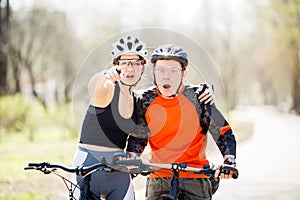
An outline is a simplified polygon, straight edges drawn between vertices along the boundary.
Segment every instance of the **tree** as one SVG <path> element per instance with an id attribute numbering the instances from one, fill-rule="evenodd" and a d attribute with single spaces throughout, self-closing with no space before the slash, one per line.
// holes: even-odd
<path id="1" fill-rule="evenodd" d="M 273 72 L 275 73 L 279 71 L 281 76 L 288 73 L 288 79 L 279 79 L 280 83 L 275 83 L 278 85 L 285 85 L 290 83 L 291 87 L 292 99 L 292 109 L 296 111 L 300 115 L 300 54 L 299 56 L 300 48 L 300 0 L 272 0 L 266 13 L 268 14 L 266 18 L 269 22 L 270 31 L 269 36 L 272 40 L 272 46 L 274 54 L 272 58 L 268 58 L 277 62 L 272 62 L 276 68 Z"/>
<path id="2" fill-rule="evenodd" d="M 70 100 L 70 93 L 72 81 L 75 75 L 75 63 L 78 62 L 77 50 L 79 46 L 67 25 L 65 14 L 62 12 L 49 11 L 42 8 L 34 8 L 26 12 L 22 12 L 16 13 L 12 23 L 9 38 L 9 57 L 11 70 L 10 83 L 12 93 L 21 91 L 40 99 L 44 104 L 53 103 L 59 99 L 63 101 Z"/>
<path id="3" fill-rule="evenodd" d="M 5 8 L 2 8 L 1 5 L 1 0 L 0 1 L 0 95 L 1 95 L 7 92 L 7 62 L 7 42 L 10 17 L 10 5 L 9 0 L 6 0 L 6 4 Z"/>

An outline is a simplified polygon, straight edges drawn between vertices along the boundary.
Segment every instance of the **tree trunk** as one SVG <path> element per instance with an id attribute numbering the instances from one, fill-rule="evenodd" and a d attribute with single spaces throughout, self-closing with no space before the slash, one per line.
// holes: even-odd
<path id="1" fill-rule="evenodd" d="M 295 71 L 294 76 L 295 74 L 294 83 L 294 106 L 293 104 L 294 109 L 298 115 L 299 113 L 300 115 L 300 63 L 299 59 L 300 59 L 297 55 L 296 60 L 295 67 Z"/>
<path id="2" fill-rule="evenodd" d="M 0 95 L 2 95 L 6 93 L 7 93 L 7 57 L 5 53 L 0 49 Z"/>
<path id="3" fill-rule="evenodd" d="M 0 95 L 6 94 L 8 90 L 7 79 L 7 56 L 7 52 L 5 51 L 7 44 L 8 32 L 10 11 L 9 4 L 9 0 L 7 0 L 6 7 L 6 12 L 4 17 L 4 14 L 2 12 L 2 8 L 0 7 Z M 1 0 L 0 1 L 0 5 L 1 5 Z"/>

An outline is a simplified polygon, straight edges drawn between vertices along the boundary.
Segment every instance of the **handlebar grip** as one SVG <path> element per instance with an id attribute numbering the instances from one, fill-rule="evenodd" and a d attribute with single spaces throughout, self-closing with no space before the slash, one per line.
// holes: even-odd
<path id="1" fill-rule="evenodd" d="M 229 174 L 230 170 L 233 174 L 232 175 L 232 178 L 237 179 L 239 175 L 239 171 L 234 167 L 229 165 L 223 165 L 220 171 L 222 171 L 219 173 Z"/>
<path id="2" fill-rule="evenodd" d="M 24 170 L 30 170 L 35 169 L 35 167 L 24 167 Z"/>
<path id="3" fill-rule="evenodd" d="M 40 163 L 30 163 L 29 162 L 28 167 L 44 167 L 48 165 L 48 163 L 47 162 L 44 162 Z"/>

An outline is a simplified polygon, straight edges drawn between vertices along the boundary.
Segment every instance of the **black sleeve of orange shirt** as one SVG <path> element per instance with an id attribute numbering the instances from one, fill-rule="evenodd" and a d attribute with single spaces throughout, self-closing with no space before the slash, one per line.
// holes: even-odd
<path id="1" fill-rule="evenodd" d="M 125 149 L 129 152 L 133 152 L 139 154 L 141 154 L 144 150 L 147 145 L 148 141 L 149 130 L 145 117 L 146 108 L 144 107 L 145 103 L 144 102 L 146 98 L 144 96 L 140 96 L 142 97 L 137 98 L 137 104 L 135 110 L 137 117 L 136 124 L 136 128 L 135 133 L 129 136 L 127 143 L 127 149 Z"/>
<path id="2" fill-rule="evenodd" d="M 236 140 L 232 130 L 226 119 L 225 119 L 221 113 L 216 107 L 215 105 L 205 105 L 206 108 L 207 106 L 207 112 L 208 110 L 210 116 L 209 131 L 214 139 L 223 156 L 228 155 L 232 155 L 236 156 Z"/>
<path id="3" fill-rule="evenodd" d="M 206 134 L 209 131 L 215 141 L 223 156 L 228 155 L 232 155 L 236 156 L 236 142 L 235 137 L 231 128 L 227 121 L 216 107 L 215 104 L 211 105 L 202 103 L 198 101 L 199 110 L 200 114 L 199 116 L 200 120 L 200 124 L 202 128 L 202 133 Z M 200 91 L 197 92 L 198 96 L 202 94 L 208 86 L 207 84 L 201 84 L 202 87 Z"/>
<path id="4" fill-rule="evenodd" d="M 133 152 L 137 154 L 139 156 L 141 155 L 144 150 L 146 145 L 147 145 L 148 139 L 146 138 L 141 138 L 137 137 L 134 135 L 130 135 L 127 142 L 127 146 L 126 151 L 129 152 Z"/>

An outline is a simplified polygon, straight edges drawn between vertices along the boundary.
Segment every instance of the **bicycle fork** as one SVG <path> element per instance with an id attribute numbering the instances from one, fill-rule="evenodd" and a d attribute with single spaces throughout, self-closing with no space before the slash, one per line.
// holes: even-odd
<path id="1" fill-rule="evenodd" d="M 171 181 L 170 191 L 169 194 L 163 194 L 159 197 L 161 197 L 161 200 L 176 200 L 178 198 L 179 188 L 179 167 L 181 166 L 175 165 L 173 163 L 172 168 L 173 175 Z"/>

